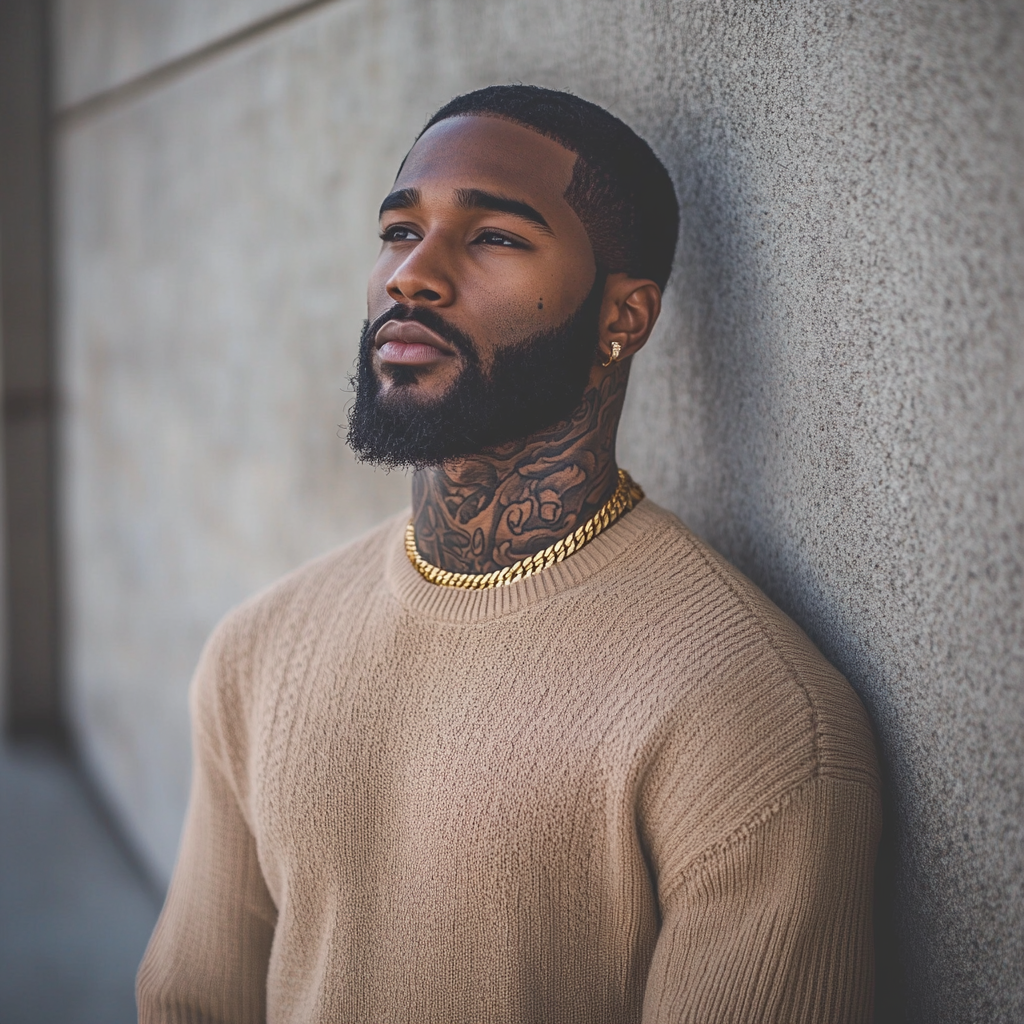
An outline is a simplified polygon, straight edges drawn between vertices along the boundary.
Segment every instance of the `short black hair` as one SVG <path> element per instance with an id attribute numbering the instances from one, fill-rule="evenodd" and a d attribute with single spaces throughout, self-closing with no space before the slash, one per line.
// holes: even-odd
<path id="1" fill-rule="evenodd" d="M 454 98 L 438 110 L 427 123 L 420 135 L 439 122 L 456 116 L 481 115 L 503 118 L 549 137 L 577 155 L 572 177 L 564 197 L 580 218 L 588 234 L 600 273 L 625 272 L 635 277 L 654 280 L 663 290 L 671 272 L 678 232 L 678 203 L 670 175 L 650 147 L 629 126 L 601 107 L 567 92 L 519 84 L 489 86 Z"/>

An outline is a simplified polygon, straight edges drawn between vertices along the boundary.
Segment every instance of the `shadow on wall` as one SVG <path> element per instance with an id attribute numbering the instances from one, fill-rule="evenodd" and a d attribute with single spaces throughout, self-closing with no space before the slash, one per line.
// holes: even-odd
<path id="1" fill-rule="evenodd" d="M 795 442 L 791 432 L 801 429 L 800 396 L 807 368 L 790 349 L 804 337 L 776 275 L 774 225 L 753 201 L 738 147 L 733 160 L 722 160 L 721 124 L 693 127 L 674 163 L 685 171 L 677 186 L 683 214 L 673 282 L 668 299 L 673 375 L 685 374 L 691 379 L 675 392 L 675 423 L 686 425 L 685 436 L 698 446 L 685 455 L 700 483 L 677 481 L 686 521 L 800 623 L 827 657 L 844 672 L 863 700 L 879 737 L 894 728 L 874 702 L 884 671 L 855 640 L 861 627 L 854 616 L 844 615 L 820 577 L 821 566 L 807 556 L 792 526 L 799 521 L 807 444 L 825 444 L 832 473 L 850 464 L 855 456 L 841 434 L 831 428 L 826 438 Z M 908 1020 L 908 994 L 900 952 L 909 939 L 899 917 L 899 817 L 882 742 L 884 828 L 878 856 L 875 903 L 877 1024 L 894 1024 Z M 822 472 L 822 463 L 810 459 L 810 472 Z M 813 517 L 802 517 L 810 530 L 816 529 Z"/>

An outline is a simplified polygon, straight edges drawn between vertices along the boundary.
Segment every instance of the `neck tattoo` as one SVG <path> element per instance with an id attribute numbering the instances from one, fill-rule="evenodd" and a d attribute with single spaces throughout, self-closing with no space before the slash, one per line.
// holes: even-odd
<path id="1" fill-rule="evenodd" d="M 619 483 L 615 454 L 615 439 L 626 390 L 628 367 L 623 362 L 588 387 L 572 416 L 550 428 L 508 445 L 415 472 L 413 480 L 413 520 L 416 549 L 427 562 L 451 572 L 481 574 L 505 568 L 548 547 L 580 527 L 608 501 Z"/>

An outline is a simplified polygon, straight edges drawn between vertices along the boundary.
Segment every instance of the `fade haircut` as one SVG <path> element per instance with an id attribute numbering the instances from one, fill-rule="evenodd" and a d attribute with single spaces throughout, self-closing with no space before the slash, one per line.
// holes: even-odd
<path id="1" fill-rule="evenodd" d="M 625 272 L 633 277 L 654 280 L 663 290 L 671 272 L 678 231 L 678 204 L 670 175 L 646 142 L 626 124 L 597 105 L 566 92 L 525 85 L 508 85 L 483 88 L 452 99 L 432 116 L 420 134 L 441 121 L 459 116 L 478 115 L 498 117 L 535 131 L 561 144 L 577 156 L 565 199 L 583 222 L 592 246 L 599 273 Z"/>

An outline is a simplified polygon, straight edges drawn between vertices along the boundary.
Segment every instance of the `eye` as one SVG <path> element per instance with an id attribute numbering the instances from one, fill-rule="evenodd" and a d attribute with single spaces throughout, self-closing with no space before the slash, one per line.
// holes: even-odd
<path id="1" fill-rule="evenodd" d="M 381 240 L 385 242 L 400 242 L 421 240 L 421 236 L 416 233 L 413 229 L 407 226 L 397 224 L 390 226 L 382 231 L 380 235 Z"/>
<path id="2" fill-rule="evenodd" d="M 511 248 L 525 248 L 526 246 L 520 241 L 501 232 L 491 230 L 487 230 L 478 235 L 474 241 L 477 244 L 481 244 L 491 246 Z"/>

